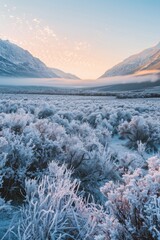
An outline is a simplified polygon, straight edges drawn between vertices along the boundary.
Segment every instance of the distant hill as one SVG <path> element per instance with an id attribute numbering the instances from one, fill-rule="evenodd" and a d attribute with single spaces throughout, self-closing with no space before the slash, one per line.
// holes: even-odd
<path id="1" fill-rule="evenodd" d="M 32 56 L 29 52 L 20 47 L 15 44 L 14 44 L 7 40 L 0 40 L 0 76 L 15 77 L 21 77 L 42 78 L 63 78 L 65 75 L 65 78 L 71 78 L 71 75 L 74 79 L 74 75 L 68 74 L 65 73 L 60 70 L 56 69 L 52 69 L 46 66 L 42 61 L 37 58 Z M 77 79 L 76 75 L 75 78 Z"/>
<path id="2" fill-rule="evenodd" d="M 51 70 L 56 74 L 62 78 L 73 79 L 78 79 L 76 80 L 80 79 L 79 80 L 81 79 L 75 75 L 74 75 L 70 73 L 66 73 L 61 70 L 60 70 L 56 68 L 52 68 Z"/>
<path id="3" fill-rule="evenodd" d="M 131 74 L 140 73 L 145 70 L 149 71 L 152 70 L 160 70 L 160 43 L 154 47 L 147 49 L 138 54 L 132 56 L 126 59 L 122 62 L 110 69 L 105 72 L 100 78 L 103 78 L 115 76 L 122 76 Z"/>

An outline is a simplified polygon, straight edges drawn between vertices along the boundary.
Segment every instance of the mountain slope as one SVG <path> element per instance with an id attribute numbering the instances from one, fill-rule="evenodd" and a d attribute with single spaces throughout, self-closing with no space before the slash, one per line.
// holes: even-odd
<path id="1" fill-rule="evenodd" d="M 56 68 L 55 68 L 50 69 L 56 74 L 62 78 L 73 79 L 78 79 L 76 80 L 81 79 L 75 75 L 68 73 L 63 72 L 63 71 Z"/>
<path id="2" fill-rule="evenodd" d="M 160 70 L 160 49 L 156 54 L 152 56 L 152 61 L 147 63 L 147 65 L 143 66 L 144 67 L 140 69 L 143 70 Z"/>
<path id="3" fill-rule="evenodd" d="M 21 77 L 42 78 L 65 78 L 63 77 L 70 79 L 71 77 L 74 78 L 74 76 L 70 74 L 67 74 L 57 69 L 52 69 L 46 66 L 42 61 L 37 58 L 32 56 L 29 52 L 20 47 L 15 44 L 14 44 L 7 40 L 0 40 L 0 76 L 17 77 Z M 76 77 L 75 75 L 75 79 L 79 79 Z"/>
<path id="4" fill-rule="evenodd" d="M 152 48 L 147 49 L 138 54 L 136 54 L 126 59 L 122 62 L 105 72 L 100 78 L 102 78 L 114 76 L 122 76 L 136 73 L 137 72 L 144 70 L 160 70 L 160 42 L 159 44 Z"/>
<path id="5" fill-rule="evenodd" d="M 46 78 L 54 77 L 58 78 L 60 76 L 58 76 L 51 71 L 46 65 L 37 58 L 33 57 L 29 52 L 10 42 L 8 41 L 0 40 L 0 74 L 1 76 L 28 77 L 48 77 Z"/>

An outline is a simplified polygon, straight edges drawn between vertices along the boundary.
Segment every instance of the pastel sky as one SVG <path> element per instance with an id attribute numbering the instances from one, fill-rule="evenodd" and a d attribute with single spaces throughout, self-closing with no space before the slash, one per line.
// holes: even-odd
<path id="1" fill-rule="evenodd" d="M 38 57 L 50 67 L 54 67 L 75 74 L 84 79 L 93 79 L 97 78 L 105 72 L 109 68 L 123 60 L 123 59 L 144 49 L 156 45 L 160 40 L 160 0 L 31 0 L 0 0 L 0 38 L 4 39 L 8 39 L 13 42 L 30 51 L 34 56 Z"/>

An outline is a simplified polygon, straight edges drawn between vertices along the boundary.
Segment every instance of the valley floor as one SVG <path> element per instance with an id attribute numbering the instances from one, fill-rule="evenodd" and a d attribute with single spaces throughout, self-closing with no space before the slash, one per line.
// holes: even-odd
<path id="1" fill-rule="evenodd" d="M 136 211 L 141 211 L 144 204 L 145 208 L 141 213 L 143 219 L 149 216 L 149 205 L 158 192 L 160 179 L 157 175 L 153 193 L 144 198 L 145 190 L 150 188 L 145 183 L 146 175 L 149 179 L 160 165 L 159 153 L 160 149 L 160 99 L 117 99 L 113 97 L 85 96 L 60 96 L 25 94 L 0 94 L 0 187 L 0 236 L 3 240 L 12 239 L 21 239 L 25 240 L 37 233 L 40 240 L 46 240 L 46 236 L 53 236 L 47 239 L 103 239 L 120 239 L 124 233 L 124 239 L 146 239 L 150 236 L 154 239 L 160 239 L 158 216 L 156 225 L 152 228 L 153 221 L 141 223 L 143 228 L 136 233 L 136 222 L 132 221 L 133 203 L 128 196 L 134 192 L 135 201 L 141 207 Z M 114 211 L 116 207 L 120 188 L 123 193 L 120 202 L 126 201 L 128 207 L 121 206 L 124 213 L 124 224 Z M 49 194 L 60 199 L 63 194 L 62 202 L 53 206 L 53 200 L 45 199 L 42 193 L 44 188 L 45 195 Z M 64 217 L 67 226 L 54 225 L 52 221 L 60 213 L 59 225 Z M 39 229 L 39 224 L 46 229 L 45 225 L 50 220 L 50 230 L 44 236 Z M 104 206 L 110 202 L 113 216 L 108 216 Z M 53 216 L 43 214 L 43 224 L 36 211 L 41 212 L 51 211 Z M 98 213 L 104 217 L 100 220 L 96 214 L 98 203 L 105 209 Z M 91 211 L 98 223 L 89 224 Z M 139 181 L 144 187 L 142 193 L 137 194 Z M 62 205 L 69 199 L 65 196 L 70 196 L 70 202 L 66 203 L 70 212 Z M 13 216 L 18 216 L 19 221 L 18 225 L 14 223 Z M 89 205 L 93 200 L 90 196 L 93 196 L 95 204 L 94 209 Z M 79 188 L 73 186 L 72 181 L 78 181 Z M 70 183 L 72 186 L 65 195 L 65 190 Z M 35 229 L 30 226 L 31 220 L 36 225 Z M 81 220 L 76 220 L 76 214 L 80 214 Z M 116 216 L 116 222 L 108 222 Z M 59 213 L 54 214 L 57 210 L 55 206 L 59 206 Z M 75 221 L 79 221 L 80 227 L 76 226 Z M 88 197 L 86 205 L 81 204 Z M 44 184 L 48 175 L 48 184 Z M 105 223 L 101 224 L 103 219 L 107 219 Z M 131 223 L 126 224 L 127 218 Z M 72 169 L 72 173 L 66 172 Z M 44 208 L 42 203 L 46 201 Z M 129 233 L 127 237 L 126 228 Z M 49 185 L 53 186 L 48 190 Z M 67 181 L 67 185 L 62 185 Z M 156 201 L 160 201 L 158 196 Z M 144 231 L 142 229 L 149 229 Z"/>

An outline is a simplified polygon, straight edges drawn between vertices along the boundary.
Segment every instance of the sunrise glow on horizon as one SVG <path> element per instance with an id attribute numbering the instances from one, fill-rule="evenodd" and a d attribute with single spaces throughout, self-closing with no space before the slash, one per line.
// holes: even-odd
<path id="1" fill-rule="evenodd" d="M 160 22 L 159 14 L 160 6 L 160 1 L 144 0 L 136 0 L 132 1 L 124 0 L 119 1 L 103 0 L 50 0 L 43 1 L 43 0 L 24 1 L 14 0 L 1 0 L 0 16 L 1 20 L 0 25 L 0 38 L 9 40 L 29 51 L 35 56 L 41 59 L 47 66 L 60 69 L 64 71 L 74 74 L 83 79 L 95 79 L 102 75 L 105 71 L 121 61 L 125 58 L 146 48 L 156 45 L 160 40 L 159 26 Z"/>

